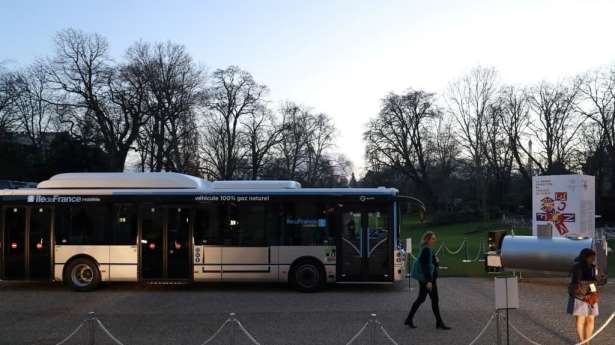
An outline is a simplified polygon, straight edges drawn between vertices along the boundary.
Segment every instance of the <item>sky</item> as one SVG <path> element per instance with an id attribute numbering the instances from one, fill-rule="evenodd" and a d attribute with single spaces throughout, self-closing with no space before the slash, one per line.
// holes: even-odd
<path id="1" fill-rule="evenodd" d="M 496 67 L 503 82 L 515 84 L 530 84 L 542 80 L 557 81 L 588 70 L 615 62 L 615 29 L 612 18 L 615 8 L 615 1 L 584 0 L 580 1 L 467 0 L 463 1 L 328 1 L 324 0 L 304 1 L 220 1 L 188 0 L 162 1 L 112 0 L 64 1 L 0 0 L 0 60 L 10 67 L 24 66 L 39 58 L 52 54 L 54 33 L 69 27 L 102 34 L 109 40 L 113 58 L 121 60 L 127 48 L 137 40 L 154 42 L 170 40 L 185 45 L 195 60 L 210 71 L 230 65 L 236 65 L 250 72 L 258 82 L 269 86 L 271 106 L 276 107 L 283 101 L 289 100 L 312 107 L 315 111 L 327 113 L 333 118 L 338 131 L 336 150 L 352 159 L 356 173 L 361 174 L 365 166 L 362 136 L 366 123 L 378 114 L 380 101 L 388 92 L 401 92 L 408 88 L 423 89 L 445 96 L 448 84 L 478 65 Z"/>

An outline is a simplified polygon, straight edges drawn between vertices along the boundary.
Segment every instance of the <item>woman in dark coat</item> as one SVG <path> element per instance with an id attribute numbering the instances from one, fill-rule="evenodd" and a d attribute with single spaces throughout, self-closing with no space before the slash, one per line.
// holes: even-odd
<path id="1" fill-rule="evenodd" d="M 413 265 L 412 277 L 419 281 L 419 293 L 417 298 L 414 302 L 404 324 L 411 328 L 416 328 L 413 322 L 414 316 L 421 304 L 425 301 L 427 296 L 429 295 L 431 302 L 433 312 L 436 319 L 436 329 L 448 330 L 451 328 L 446 326 L 442 320 L 439 308 L 439 299 L 437 286 L 438 270 L 438 258 L 433 252 L 433 247 L 437 240 L 435 233 L 431 232 L 426 232 L 423 236 L 422 240 L 421 251 L 417 260 L 418 262 Z"/>
<path id="2" fill-rule="evenodd" d="M 575 316 L 577 334 L 581 342 L 585 341 L 591 337 L 594 331 L 595 317 L 599 315 L 599 310 L 597 301 L 591 301 L 588 297 L 593 293 L 597 294 L 598 274 L 595 264 L 596 253 L 591 249 L 585 247 L 580 253 L 575 264 L 572 269 L 572 278 L 568 289 L 569 293 L 569 299 L 567 309 L 568 313 Z M 589 302 L 595 302 L 593 305 Z"/>

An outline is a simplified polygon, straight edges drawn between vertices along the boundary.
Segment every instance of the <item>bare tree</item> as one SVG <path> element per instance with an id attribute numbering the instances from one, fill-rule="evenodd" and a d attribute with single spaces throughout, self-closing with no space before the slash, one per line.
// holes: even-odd
<path id="1" fill-rule="evenodd" d="M 518 169 L 528 183 L 531 183 L 532 172 L 529 163 L 523 159 L 530 156 L 529 146 L 523 144 L 523 140 L 530 140 L 528 130 L 530 118 L 529 117 L 529 109 L 530 107 L 527 93 L 525 90 L 517 88 L 513 86 L 507 86 L 502 88 L 500 95 L 499 103 L 502 104 L 502 121 L 503 129 L 506 134 L 507 138 L 506 146 L 509 148 Z"/>
<path id="2" fill-rule="evenodd" d="M 301 168 L 305 163 L 306 158 L 304 153 L 307 149 L 310 123 L 310 115 L 308 110 L 297 104 L 290 102 L 286 102 L 281 107 L 280 111 L 282 118 L 280 143 L 276 146 L 278 159 L 280 163 L 280 168 L 277 178 L 297 179 L 301 174 Z"/>
<path id="3" fill-rule="evenodd" d="M 100 141 L 103 148 L 108 157 L 109 169 L 117 171 L 123 171 L 126 157 L 139 132 L 142 121 L 143 114 L 125 113 L 123 108 L 116 106 L 111 100 L 110 86 L 116 74 L 108 54 L 108 44 L 106 39 L 97 34 L 90 34 L 72 29 L 68 29 L 56 34 L 56 52 L 47 69 L 47 75 L 52 87 L 61 92 L 61 97 L 50 100 L 62 109 L 63 120 L 73 129 L 77 127 L 83 141 Z"/>
<path id="4" fill-rule="evenodd" d="M 333 140 L 336 130 L 331 118 L 323 113 L 309 117 L 307 142 L 305 156 L 306 170 L 304 180 L 309 185 L 315 185 L 323 179 L 324 175 L 329 173 L 326 169 L 332 165 L 328 155 L 328 150 L 332 148 L 333 144 Z"/>
<path id="5" fill-rule="evenodd" d="M 124 78 L 137 92 L 129 93 L 129 99 L 138 106 L 135 111 L 144 111 L 149 116 L 138 141 L 142 159 L 151 171 L 195 171 L 198 161 L 195 148 L 197 132 L 193 111 L 201 96 L 202 72 L 195 64 L 183 45 L 167 42 L 153 45 L 143 42 L 137 42 L 127 51 L 128 64 L 122 68 Z M 187 144 L 193 148 L 186 149 Z"/>
<path id="6" fill-rule="evenodd" d="M 579 93 L 579 88 L 576 82 L 566 85 L 562 83 L 554 85 L 546 82 L 542 82 L 530 89 L 529 100 L 532 120 L 529 127 L 532 137 L 536 139 L 540 147 L 539 153 L 531 155 L 527 152 L 529 158 L 537 167 L 541 173 L 561 173 L 570 169 L 571 158 L 575 151 L 575 137 L 584 122 L 578 115 L 576 110 Z"/>
<path id="7" fill-rule="evenodd" d="M 443 205 L 450 205 L 454 195 L 455 180 L 452 178 L 459 167 L 459 160 L 460 150 L 453 126 L 452 119 L 445 114 L 447 113 L 441 113 L 435 120 L 431 121 L 424 135 L 428 140 L 426 154 L 431 160 L 431 168 L 429 174 L 429 179 L 432 191 L 431 204 L 439 207 Z M 428 201 L 431 199 L 424 199 Z"/>
<path id="8" fill-rule="evenodd" d="M 0 135 L 5 133 L 12 129 L 17 121 L 17 118 L 13 109 L 14 101 L 16 94 L 19 90 L 15 86 L 15 76 L 4 70 L 0 64 Z"/>
<path id="9" fill-rule="evenodd" d="M 488 109 L 485 125 L 485 133 L 484 150 L 488 173 L 486 177 L 492 182 L 493 190 L 489 193 L 492 198 L 492 204 L 500 206 L 503 206 L 504 197 L 507 193 L 512 171 L 512 165 L 514 160 L 511 148 L 508 142 L 508 137 L 505 119 L 505 103 L 496 100 Z"/>
<path id="10" fill-rule="evenodd" d="M 262 176 L 263 172 L 263 168 L 272 152 L 273 147 L 278 144 L 280 140 L 281 128 L 276 122 L 274 115 L 270 110 L 263 106 L 263 107 L 248 115 L 246 119 L 242 121 L 243 129 L 248 150 L 247 154 L 249 162 L 250 178 L 255 180 Z"/>
<path id="11" fill-rule="evenodd" d="M 14 103 L 14 110 L 18 117 L 19 128 L 27 135 L 33 146 L 40 152 L 44 153 L 44 147 L 45 135 L 53 126 L 53 121 L 56 114 L 55 107 L 45 100 L 50 98 L 49 94 L 50 90 L 46 76 L 45 67 L 40 64 L 34 64 L 26 70 L 15 74 L 12 83 L 12 88 Z"/>
<path id="12" fill-rule="evenodd" d="M 491 106 L 495 99 L 497 91 L 496 79 L 497 74 L 494 68 L 486 67 L 476 67 L 470 73 L 451 84 L 449 90 L 450 104 L 450 110 L 456 120 L 459 131 L 459 141 L 470 161 L 480 208 L 484 219 L 488 218 L 487 201 L 487 187 L 484 168 L 485 162 L 485 152 L 488 116 Z"/>
<path id="13" fill-rule="evenodd" d="M 202 155 L 205 166 L 203 168 L 208 175 L 221 179 L 233 179 L 238 172 L 239 165 L 247 152 L 242 144 L 246 142 L 241 122 L 262 109 L 265 96 L 267 92 L 266 86 L 257 83 L 249 73 L 235 66 L 231 66 L 225 69 L 218 69 L 211 76 L 212 84 L 206 91 L 206 131 L 203 135 Z"/>
<path id="14" fill-rule="evenodd" d="M 269 169 L 268 177 L 297 180 L 308 186 L 335 186 L 347 184 L 348 176 L 341 177 L 350 169 L 346 158 L 340 155 L 335 155 L 333 151 L 336 129 L 331 118 L 323 113 L 316 113 L 308 107 L 291 102 L 286 102 L 280 107 L 281 123 L 279 127 L 280 135 L 278 142 L 272 150 L 272 169 Z"/>
<path id="15" fill-rule="evenodd" d="M 588 147 L 594 152 L 594 155 L 600 155 L 599 151 L 604 150 L 608 159 L 607 163 L 611 176 L 615 176 L 615 65 L 608 68 L 604 68 L 592 71 L 581 77 L 579 92 L 580 90 L 581 101 L 579 107 L 580 112 L 590 123 L 586 130 L 594 135 L 584 136 L 592 144 Z M 615 192 L 615 184 L 611 183 L 611 190 Z"/>
<path id="16" fill-rule="evenodd" d="M 368 161 L 373 168 L 391 168 L 411 179 L 427 199 L 432 202 L 433 198 L 429 173 L 433 158 L 428 155 L 429 134 L 426 128 L 442 115 L 439 110 L 434 104 L 434 95 L 423 91 L 416 91 L 411 89 L 400 95 L 391 93 L 383 99 L 381 109 L 377 118 L 369 121 L 367 131 L 363 134 L 366 142 L 366 153 Z M 434 154 L 438 148 L 434 146 Z"/>
<path id="17" fill-rule="evenodd" d="M 434 167 L 437 173 L 444 178 L 448 178 L 453 172 L 455 168 L 455 163 L 460 153 L 456 137 L 454 132 L 453 125 L 448 118 L 441 111 L 435 122 L 431 127 L 434 131 L 427 138 L 429 139 L 428 146 L 428 154 L 434 162 Z"/>
<path id="18" fill-rule="evenodd" d="M 333 168 L 333 172 L 329 177 L 334 179 L 328 183 L 322 185 L 329 186 L 346 186 L 353 187 L 349 176 L 354 176 L 353 169 L 353 163 L 349 158 L 342 154 L 333 155 L 333 159 L 329 160 Z M 356 177 L 355 180 L 356 183 Z"/>
<path id="19" fill-rule="evenodd" d="M 198 149 L 200 145 L 200 140 L 197 121 L 197 116 L 193 111 L 180 118 L 176 125 L 171 127 L 171 133 L 175 133 L 171 137 L 171 141 L 173 162 L 176 170 L 185 173 L 197 176 L 201 174 L 201 163 Z"/>

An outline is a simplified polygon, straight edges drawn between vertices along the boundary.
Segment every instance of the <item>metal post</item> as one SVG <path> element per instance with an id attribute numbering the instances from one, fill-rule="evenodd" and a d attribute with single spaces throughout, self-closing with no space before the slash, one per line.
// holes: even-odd
<path id="1" fill-rule="evenodd" d="M 501 345 L 501 337 L 500 316 L 500 312 L 499 308 L 496 312 L 496 331 L 497 345 Z"/>
<path id="2" fill-rule="evenodd" d="M 479 262 L 485 262 L 486 259 L 485 258 L 484 253 L 487 252 L 486 247 L 486 246 L 484 243 L 483 239 L 481 239 L 479 245 Z"/>
<path id="3" fill-rule="evenodd" d="M 505 283 L 506 291 L 506 333 L 507 345 L 510 345 L 509 330 L 509 303 L 508 284 L 508 280 L 506 280 L 506 285 Z"/>
<path id="4" fill-rule="evenodd" d="M 509 327 L 509 310 L 507 307 L 506 312 L 506 333 L 507 345 L 510 345 Z"/>
<path id="5" fill-rule="evenodd" d="M 462 261 L 464 263 L 469 263 L 471 261 L 469 257 L 469 241 L 468 243 L 467 238 L 464 238 L 465 250 L 464 249 L 465 257 Z"/>
<path id="6" fill-rule="evenodd" d="M 408 285 L 411 292 L 413 288 L 412 285 L 411 269 L 412 265 L 407 265 L 409 266 L 406 270 L 406 276 L 408 280 Z"/>
<path id="7" fill-rule="evenodd" d="M 235 328 L 236 326 L 234 321 L 233 323 L 231 329 L 231 340 L 230 345 L 234 345 L 235 343 Z M 229 315 L 231 320 L 233 321 L 237 320 L 235 318 L 235 316 L 237 314 L 234 313 L 230 313 Z"/>
<path id="8" fill-rule="evenodd" d="M 89 312 L 88 317 L 88 345 L 95 345 L 95 319 L 96 317 L 94 312 Z"/>
<path id="9" fill-rule="evenodd" d="M 376 321 L 376 314 L 371 314 L 371 320 L 372 325 L 370 329 L 370 343 L 371 345 L 375 345 L 376 344 L 375 337 L 377 324 Z"/>

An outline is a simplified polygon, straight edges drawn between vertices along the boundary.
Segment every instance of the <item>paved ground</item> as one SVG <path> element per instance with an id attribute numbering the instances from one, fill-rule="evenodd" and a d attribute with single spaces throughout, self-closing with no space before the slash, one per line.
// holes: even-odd
<path id="1" fill-rule="evenodd" d="M 316 294 L 302 294 L 287 289 L 284 285 L 253 284 L 177 286 L 110 285 L 92 293 L 74 293 L 57 284 L 33 284 L 0 282 L 0 344 L 55 344 L 74 329 L 89 311 L 94 311 L 114 335 L 127 345 L 164 344 L 198 345 L 208 338 L 226 319 L 229 312 L 236 312 L 238 318 L 261 344 L 295 344 L 344 345 L 364 324 L 370 313 L 376 313 L 379 320 L 399 344 L 468 344 L 480 330 L 491 314 L 493 302 L 493 284 L 491 280 L 476 278 L 444 278 L 439 281 L 442 310 L 446 321 L 453 327 L 452 331 L 436 331 L 429 304 L 423 305 L 416 320 L 419 329 L 409 330 L 401 324 L 412 298 L 416 295 L 417 289 L 410 290 L 405 283 L 394 286 L 333 286 L 325 292 Z M 573 318 L 565 314 L 566 290 L 565 281 L 561 279 L 534 279 L 521 283 L 522 309 L 510 313 L 511 321 L 535 340 L 545 345 L 572 344 L 574 340 Z M 615 309 L 615 285 L 611 284 L 603 289 L 600 308 L 603 315 L 599 324 Z M 227 329 L 212 344 L 250 344 L 238 331 L 233 342 L 232 329 Z M 594 344 L 615 344 L 615 321 Z M 478 344 L 495 344 L 495 330 L 493 325 Z M 66 345 L 87 344 L 84 331 Z M 96 344 L 112 344 L 98 331 Z M 368 332 L 356 340 L 356 344 L 369 344 Z M 511 344 L 527 344 L 517 336 L 511 333 Z M 377 344 L 387 344 L 384 338 L 377 334 Z"/>

